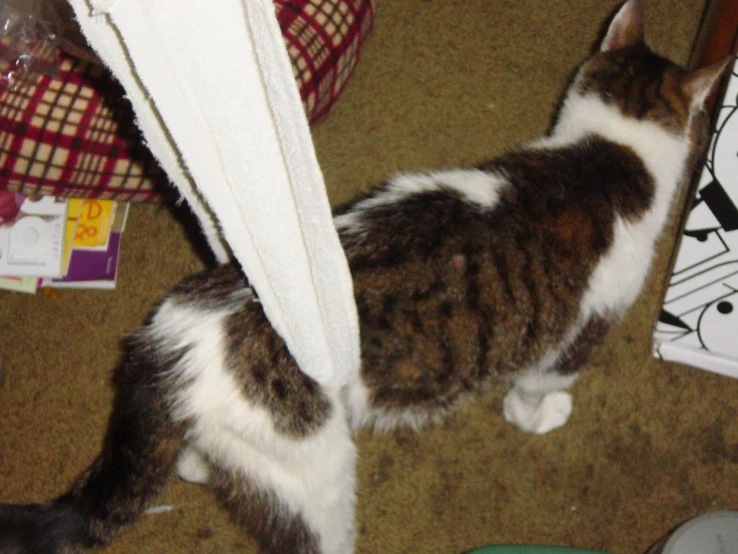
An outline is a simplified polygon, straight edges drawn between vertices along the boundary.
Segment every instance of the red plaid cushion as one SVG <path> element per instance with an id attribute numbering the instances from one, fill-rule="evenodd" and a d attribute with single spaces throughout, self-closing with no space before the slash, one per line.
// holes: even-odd
<path id="1" fill-rule="evenodd" d="M 102 198 L 132 201 L 156 201 L 175 197 L 168 181 L 142 141 L 122 89 L 104 69 L 62 53 L 58 77 L 41 76 L 0 90 L 0 189 L 31 194 Z M 342 91 L 358 61 L 363 44 L 370 34 L 374 18 L 375 0 L 274 0 L 275 6 L 306 112 L 312 125 L 325 118 Z"/>
<path id="2" fill-rule="evenodd" d="M 358 60 L 364 42 L 371 32 L 374 19 L 375 0 L 328 0 L 274 0 L 277 11 L 277 16 L 286 44 L 305 109 L 311 123 L 315 124 L 325 117 L 345 86 Z"/>
<path id="3" fill-rule="evenodd" d="M 44 76 L 24 80 L 11 89 L 3 90 L 0 102 L 0 188 L 27 194 L 104 198 L 138 201 L 157 200 L 174 191 L 168 187 L 168 182 L 149 152 L 142 144 L 129 103 L 123 98 L 123 91 L 105 70 L 95 65 L 62 55 L 59 78 Z"/>

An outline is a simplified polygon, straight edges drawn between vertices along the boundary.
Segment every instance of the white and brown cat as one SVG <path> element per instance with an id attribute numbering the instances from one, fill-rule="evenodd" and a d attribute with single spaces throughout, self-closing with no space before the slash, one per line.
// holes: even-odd
<path id="1" fill-rule="evenodd" d="M 702 105 L 725 69 L 727 61 L 689 73 L 650 51 L 644 44 L 641 1 L 630 0 L 618 11 L 597 51 L 582 65 L 566 93 L 556 124 L 545 137 L 477 167 L 398 176 L 337 211 L 335 222 L 350 265 L 360 321 L 362 364 L 357 379 L 340 389 L 322 387 L 301 372 L 265 316 L 254 292 L 239 268 L 229 265 L 187 279 L 160 304 L 147 324 L 129 338 L 116 379 L 118 391 L 103 449 L 97 459 L 64 496 L 43 505 L 0 505 L 0 554 L 74 553 L 107 542 L 153 502 L 172 473 L 212 486 L 246 532 L 256 535 L 263 553 L 350 554 L 354 548 L 355 448 L 351 430 L 365 425 L 385 430 L 440 420 L 496 383 L 512 385 L 503 405 L 504 417 L 524 430 L 541 433 L 563 424 L 571 412 L 571 398 L 567 392 L 590 353 L 636 299 L 649 269 L 653 249 L 679 185 L 687 180 L 707 142 L 708 124 Z"/>

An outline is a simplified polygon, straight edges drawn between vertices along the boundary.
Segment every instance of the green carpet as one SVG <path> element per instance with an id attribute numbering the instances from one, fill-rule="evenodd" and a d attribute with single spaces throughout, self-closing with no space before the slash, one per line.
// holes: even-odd
<path id="1" fill-rule="evenodd" d="M 650 284 L 623 327 L 613 334 L 576 387 L 574 415 L 564 428 L 540 437 L 523 434 L 503 421 L 500 408 L 502 389 L 442 425 L 419 433 L 401 432 L 385 436 L 359 435 L 358 554 L 457 554 L 489 543 L 533 543 L 570 546 L 621 553 L 639 553 L 679 521 L 710 510 L 738 510 L 738 381 L 679 365 L 655 361 L 650 355 L 650 335 L 674 234 L 665 236 Z M 339 203 L 394 173 L 479 162 L 544 132 L 568 76 L 589 50 L 616 2 L 609 0 L 380 0 L 375 33 L 355 74 L 332 115 L 313 132 L 332 203 Z M 143 322 L 148 311 L 175 282 L 203 265 L 179 220 L 165 207 L 134 205 L 123 242 L 121 274 L 117 291 L 65 291 L 57 298 L 0 292 L 0 477 L 0 502 L 38 501 L 61 493 L 98 452 L 111 404 L 110 376 L 118 358 L 120 338 Z M 256 553 L 254 541 L 234 526 L 207 490 L 174 479 L 160 504 L 174 506 L 170 512 L 147 516 L 102 553 Z M 688 58 L 705 0 L 650 0 L 647 4 L 647 34 L 653 47 L 683 63 Z"/>

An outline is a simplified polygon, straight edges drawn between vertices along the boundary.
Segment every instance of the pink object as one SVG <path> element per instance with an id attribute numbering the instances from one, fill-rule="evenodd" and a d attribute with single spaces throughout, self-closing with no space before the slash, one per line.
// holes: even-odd
<path id="1" fill-rule="evenodd" d="M 6 191 L 0 191 L 0 225 L 5 225 L 14 221 L 20 212 L 21 205 L 25 199 L 24 195 Z"/>

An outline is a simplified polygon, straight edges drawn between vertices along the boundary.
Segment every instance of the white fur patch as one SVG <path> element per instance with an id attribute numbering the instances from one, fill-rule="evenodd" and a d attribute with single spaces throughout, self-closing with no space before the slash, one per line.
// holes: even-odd
<path id="1" fill-rule="evenodd" d="M 621 314 L 630 307 L 637 297 L 645 281 L 652 260 L 655 234 L 644 230 L 654 218 L 652 212 L 641 222 L 634 224 L 625 221 L 621 218 L 617 219 L 612 247 L 601 259 L 591 277 L 581 305 L 581 314 L 586 315 L 608 311 L 616 314 Z"/>
<path id="2" fill-rule="evenodd" d="M 303 439 L 293 439 L 275 432 L 271 415 L 264 409 L 251 403 L 241 394 L 240 387 L 224 364 L 224 320 L 229 312 L 204 312 L 188 306 L 181 306 L 168 301 L 163 304 L 153 320 L 153 334 L 174 349 L 189 346 L 189 350 L 175 371 L 184 384 L 174 401 L 176 418 L 192 420 L 193 425 L 188 439 L 197 450 L 206 454 L 211 462 L 231 471 L 239 471 L 248 476 L 254 483 L 274 492 L 293 512 L 301 517 L 318 538 L 321 554 L 341 554 L 352 551 L 355 537 L 354 516 L 355 494 L 355 449 L 337 391 L 326 390 L 332 405 L 331 416 L 321 429 Z"/>
<path id="3" fill-rule="evenodd" d="M 425 174 L 403 174 L 395 177 L 390 184 L 391 188 L 398 193 L 410 194 L 436 190 L 446 188 L 458 192 L 468 201 L 487 209 L 493 208 L 498 202 L 501 189 L 508 183 L 505 179 L 495 174 L 475 169 L 458 169 L 454 170 L 438 171 Z"/>
<path id="4" fill-rule="evenodd" d="M 401 174 L 392 179 L 388 184 L 386 189 L 367 199 L 359 202 L 353 207 L 351 211 L 334 218 L 334 223 L 338 230 L 361 227 L 361 213 L 371 209 L 396 203 L 412 195 L 436 190 L 447 189 L 457 192 L 467 201 L 477 205 L 484 209 L 493 209 L 499 201 L 501 191 L 509 183 L 501 176 L 496 174 L 475 169 L 456 169 L 420 174 Z"/>

